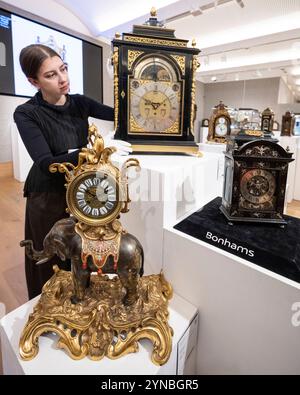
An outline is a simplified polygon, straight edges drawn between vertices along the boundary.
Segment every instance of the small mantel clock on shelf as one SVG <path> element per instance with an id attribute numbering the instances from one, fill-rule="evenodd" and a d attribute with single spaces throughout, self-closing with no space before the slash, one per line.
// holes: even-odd
<path id="1" fill-rule="evenodd" d="M 229 114 L 225 106 L 221 100 L 219 104 L 214 109 L 213 114 L 210 119 L 209 122 L 208 142 L 225 143 L 228 136 L 230 136 L 231 128 L 231 119 Z"/>
<path id="2" fill-rule="evenodd" d="M 267 132 L 269 136 L 273 134 L 273 129 L 274 117 L 275 115 L 273 111 L 268 107 L 262 112 L 261 117 L 261 130 L 265 132 L 265 136 Z"/>
<path id="3" fill-rule="evenodd" d="M 295 119 L 294 114 L 293 114 L 289 111 L 287 111 L 282 117 L 282 121 L 281 136 L 290 136 L 294 133 L 293 132 L 295 121 Z"/>
<path id="4" fill-rule="evenodd" d="M 225 161 L 224 182 L 222 204 L 220 208 L 222 212 L 230 222 L 242 222 L 271 223 L 285 225 L 286 222 L 283 216 L 288 168 L 289 162 L 293 161 L 292 154 L 277 144 L 278 140 L 267 137 L 262 131 L 250 130 L 230 138 L 227 145 L 225 157 Z"/>
<path id="5" fill-rule="evenodd" d="M 113 48 L 114 82 L 115 119 L 116 138 L 132 142 L 134 153 L 149 153 L 153 152 L 164 153 L 180 152 L 184 153 L 198 153 L 198 147 L 194 140 L 194 122 L 196 115 L 195 92 L 196 85 L 195 81 L 196 71 L 199 66 L 198 57 L 200 50 L 195 47 L 196 43 L 192 41 L 192 47 L 188 47 L 188 40 L 177 39 L 174 34 L 174 30 L 165 28 L 157 19 L 156 10 L 152 8 L 150 19 L 143 25 L 134 25 L 132 33 L 117 34 L 112 42 Z"/>

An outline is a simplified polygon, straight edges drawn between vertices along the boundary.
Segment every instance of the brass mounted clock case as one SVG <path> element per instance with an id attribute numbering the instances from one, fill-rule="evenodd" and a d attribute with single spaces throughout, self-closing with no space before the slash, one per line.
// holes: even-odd
<path id="1" fill-rule="evenodd" d="M 144 255 L 142 246 L 137 239 L 123 228 L 119 220 L 119 214 L 128 212 L 129 197 L 128 188 L 127 169 L 132 166 L 139 169 L 139 162 L 133 158 L 127 159 L 120 169 L 111 162 L 110 156 L 116 149 L 112 147 L 104 148 L 104 143 L 95 126 L 90 126 L 89 131 L 89 147 L 81 150 L 77 166 L 70 163 L 58 163 L 50 166 L 50 172 L 65 173 L 67 191 L 66 194 L 68 209 L 71 216 L 56 222 L 44 240 L 44 251 L 35 251 L 30 240 L 20 242 L 26 249 L 26 253 L 39 264 L 45 262 L 56 254 L 62 259 L 71 258 L 72 272 L 62 271 L 55 265 L 53 277 L 44 285 L 40 299 L 29 318 L 20 339 L 20 355 L 25 360 L 30 360 L 36 356 L 39 350 L 38 339 L 43 332 L 55 332 L 59 337 L 58 347 L 65 349 L 73 359 L 81 359 L 87 356 L 95 360 L 101 360 L 104 356 L 114 359 L 139 350 L 138 341 L 142 339 L 149 339 L 153 345 L 152 362 L 161 365 L 168 361 L 172 348 L 172 339 L 173 331 L 168 322 L 168 302 L 172 295 L 172 288 L 165 279 L 162 273 L 158 275 L 143 276 Z M 114 278 L 109 278 L 106 274 L 115 274 Z"/>
<path id="2" fill-rule="evenodd" d="M 261 117 L 261 130 L 263 131 L 270 136 L 273 134 L 273 127 L 274 119 L 275 115 L 272 109 L 268 107 L 262 112 Z"/>
<path id="3" fill-rule="evenodd" d="M 282 123 L 281 132 L 281 136 L 292 136 L 295 123 L 295 119 L 294 114 L 289 111 L 287 111 L 282 117 Z"/>
<path id="4" fill-rule="evenodd" d="M 229 114 L 225 106 L 222 101 L 215 108 L 211 117 L 209 121 L 208 142 L 221 143 L 225 143 L 228 136 L 230 136 L 231 130 L 231 119 Z"/>
<path id="5" fill-rule="evenodd" d="M 194 140 L 194 122 L 196 115 L 195 93 L 196 81 L 196 71 L 199 65 L 197 56 L 201 50 L 195 48 L 195 41 L 191 49 L 187 46 L 188 40 L 177 39 L 174 34 L 174 30 L 164 28 L 157 19 L 155 10 L 152 10 L 150 19 L 143 25 L 134 25 L 132 33 L 123 33 L 121 37 L 118 33 L 112 42 L 113 48 L 115 119 L 116 138 L 132 142 L 134 153 L 198 153 L 198 147 Z"/>
<path id="6" fill-rule="evenodd" d="M 286 222 L 283 216 L 286 188 L 288 166 L 292 160 L 292 153 L 288 152 L 278 144 L 278 140 L 266 137 L 263 131 L 244 131 L 241 134 L 230 138 L 227 144 L 225 158 L 224 182 L 222 204 L 220 208 L 223 213 L 230 223 L 237 222 L 273 223 L 285 226 Z"/>

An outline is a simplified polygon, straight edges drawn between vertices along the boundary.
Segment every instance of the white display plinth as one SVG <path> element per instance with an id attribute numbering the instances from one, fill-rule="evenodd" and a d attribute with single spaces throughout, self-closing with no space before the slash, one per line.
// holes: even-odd
<path id="1" fill-rule="evenodd" d="M 201 317 L 201 322 L 198 339 L 197 366 L 197 374 L 300 374 L 300 321 L 298 326 L 293 326 L 297 312 L 294 308 L 298 306 L 298 318 L 300 306 L 300 284 L 279 275 L 176 230 L 169 226 L 164 233 L 164 270 L 177 293 L 198 307 Z"/>
<path id="2" fill-rule="evenodd" d="M 151 362 L 152 344 L 147 340 L 141 340 L 138 352 L 115 360 L 104 358 L 99 361 L 93 361 L 87 358 L 77 361 L 70 358 L 65 351 L 56 348 L 58 336 L 54 334 L 44 334 L 39 339 L 39 353 L 32 361 L 23 361 L 19 355 L 19 341 L 21 333 L 34 306 L 37 302 L 39 297 L 28 302 L 5 316 L 0 322 L 3 369 L 4 374 L 33 375 L 45 374 L 50 375 L 68 374 L 73 375 L 129 375 L 133 374 L 140 375 L 153 375 L 195 374 L 196 369 L 195 364 L 198 321 L 197 309 L 179 296 L 175 295 L 170 302 L 170 316 L 169 323 L 174 331 L 172 352 L 169 361 L 163 366 L 156 366 Z"/>
<path id="3" fill-rule="evenodd" d="M 289 163 L 287 183 L 288 186 L 286 200 L 289 204 L 293 199 L 300 200 L 300 192 L 297 196 L 297 190 L 295 189 L 297 184 L 297 162 L 299 166 L 298 171 L 298 179 L 300 172 L 300 162 L 298 152 L 298 145 L 300 141 L 300 137 L 292 136 L 291 137 L 287 136 L 280 136 L 278 139 L 280 144 L 286 151 L 287 147 L 291 153 L 292 151 L 294 162 Z"/>
<path id="4" fill-rule="evenodd" d="M 225 158 L 226 144 L 218 143 L 210 142 L 212 143 L 205 142 L 207 143 L 202 143 L 198 144 L 199 148 L 200 151 L 206 153 L 213 153 L 217 155 L 218 157 L 218 174 L 217 179 L 218 183 L 217 190 L 217 195 L 215 196 L 222 196 L 223 192 L 224 176 L 224 170 Z"/>
<path id="5" fill-rule="evenodd" d="M 209 128 L 207 127 L 201 127 L 200 130 L 200 134 L 199 139 L 200 143 L 205 143 L 207 140 Z"/>
<path id="6" fill-rule="evenodd" d="M 174 222 L 190 212 L 191 213 L 220 194 L 220 154 L 205 152 L 202 158 L 186 156 L 133 155 L 139 160 L 142 169 L 137 179 L 129 179 L 129 190 L 131 200 L 129 213 L 121 216 L 122 224 L 127 231 L 135 235 L 143 245 L 145 258 L 145 273 L 159 273 L 162 267 L 163 251 L 163 227 Z M 119 162 L 125 161 L 129 157 L 120 157 Z M 134 175 L 136 170 L 132 169 L 128 176 Z"/>

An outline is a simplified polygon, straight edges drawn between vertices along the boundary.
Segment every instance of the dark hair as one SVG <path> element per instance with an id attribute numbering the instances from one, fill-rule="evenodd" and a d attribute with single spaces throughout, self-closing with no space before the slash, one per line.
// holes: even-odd
<path id="1" fill-rule="evenodd" d="M 36 79 L 39 70 L 41 66 L 45 59 L 57 56 L 57 57 L 61 58 L 59 54 L 49 47 L 41 44 L 32 44 L 22 49 L 20 53 L 19 59 L 22 70 L 27 78 L 32 78 Z"/>

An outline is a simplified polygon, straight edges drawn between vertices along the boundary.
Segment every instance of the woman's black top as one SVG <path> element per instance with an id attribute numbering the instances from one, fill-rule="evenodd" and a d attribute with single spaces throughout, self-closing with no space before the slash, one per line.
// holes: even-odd
<path id="1" fill-rule="evenodd" d="M 43 100 L 41 93 L 39 91 L 34 97 L 27 102 L 17 107 L 14 114 L 14 119 L 16 123 L 23 142 L 34 163 L 27 177 L 24 188 L 24 196 L 28 196 L 29 192 L 60 192 L 65 190 L 65 180 L 63 174 L 49 172 L 49 165 L 53 163 L 69 162 L 76 164 L 78 160 L 78 150 L 68 154 L 68 150 L 75 149 L 79 149 L 87 144 L 88 128 L 88 116 L 105 120 L 113 120 L 113 108 L 99 103 L 83 95 L 67 95 L 67 100 L 65 104 L 60 106 L 50 104 Z"/>

